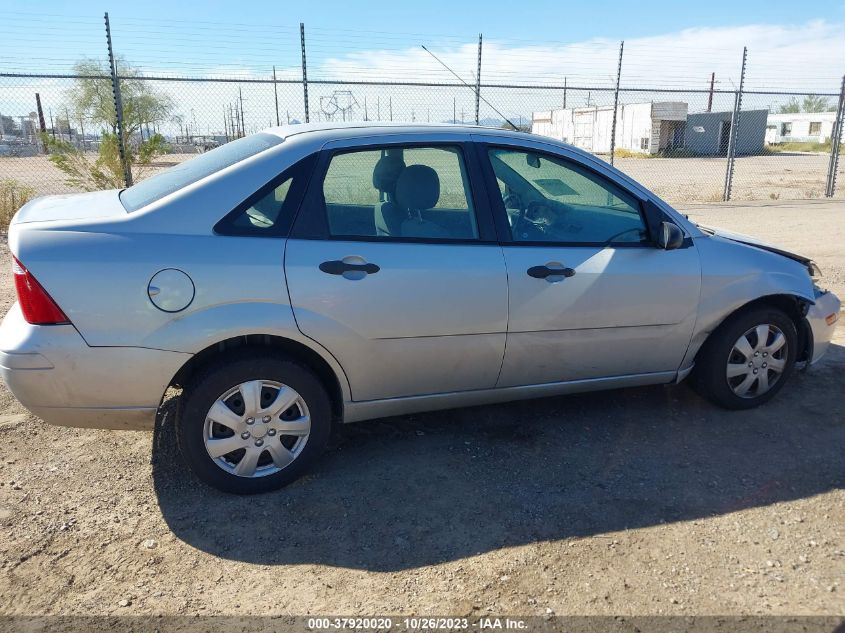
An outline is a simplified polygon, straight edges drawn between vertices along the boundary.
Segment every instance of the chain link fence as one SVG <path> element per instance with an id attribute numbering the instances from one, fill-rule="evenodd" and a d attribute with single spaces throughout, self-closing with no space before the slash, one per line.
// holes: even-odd
<path id="1" fill-rule="evenodd" d="M 91 171 L 108 161 L 109 137 L 123 143 L 134 182 L 233 139 L 278 124 L 331 121 L 387 121 L 468 123 L 522 130 L 556 138 L 598 155 L 672 203 L 845 197 L 845 161 L 840 161 L 845 82 L 825 92 L 744 90 L 745 55 L 739 85 L 727 89 L 716 82 L 694 89 L 626 83 L 624 52 L 603 51 L 601 79 L 540 83 L 501 82 L 504 70 L 486 82 L 481 39 L 478 44 L 478 71 L 467 82 L 455 73 L 452 81 L 427 81 L 428 75 L 405 81 L 312 77 L 308 79 L 304 27 L 298 31 L 301 68 L 290 66 L 263 76 L 209 77 L 121 73 L 120 57 L 115 64 L 115 78 L 107 70 L 115 58 L 100 58 L 98 74 L 0 72 L 0 181 L 6 189 L 14 188 L 16 198 L 100 188 L 104 183 L 74 173 L 73 166 Z M 120 118 L 78 109 L 81 90 L 92 91 L 108 104 L 118 91 L 124 100 Z M 140 105 L 147 97 L 164 107 L 147 111 Z M 156 138 L 162 143 L 145 159 L 144 148 Z M 352 77 L 359 76 L 354 68 L 346 71 Z M 63 152 L 73 159 L 56 159 Z"/>

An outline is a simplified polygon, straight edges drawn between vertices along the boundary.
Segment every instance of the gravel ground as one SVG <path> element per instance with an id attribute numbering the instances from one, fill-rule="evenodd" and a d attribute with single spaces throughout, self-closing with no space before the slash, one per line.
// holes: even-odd
<path id="1" fill-rule="evenodd" d="M 796 375 L 773 403 L 749 412 L 723 412 L 700 399 L 683 385 L 581 395 L 388 419 L 343 427 L 313 473 L 281 492 L 250 498 L 227 496 L 201 485 L 181 464 L 174 446 L 172 406 L 166 407 L 154 434 L 56 428 L 34 419 L 0 386 L 0 435 L 6 447 L 0 460 L 0 614 L 487 614 L 845 614 L 845 331 L 841 330 L 827 359 L 806 373 Z M 696 219 L 765 237 L 816 257 L 843 295 L 845 205 L 817 205 L 689 210 Z M 8 266 L 0 267 L 0 309 L 13 302 Z"/>

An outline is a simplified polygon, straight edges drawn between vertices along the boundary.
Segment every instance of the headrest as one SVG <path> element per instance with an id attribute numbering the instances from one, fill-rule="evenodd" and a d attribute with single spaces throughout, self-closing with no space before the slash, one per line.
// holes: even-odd
<path id="1" fill-rule="evenodd" d="M 396 184 L 396 199 L 400 206 L 408 210 L 424 210 L 433 208 L 439 199 L 440 189 L 439 178 L 436 171 L 430 167 L 423 165 L 409 165 L 402 171 Z"/>
<path id="2" fill-rule="evenodd" d="M 393 155 L 385 155 L 379 159 L 374 168 L 372 180 L 374 187 L 380 191 L 392 193 L 398 179 L 405 166 L 403 159 L 399 156 Z"/>

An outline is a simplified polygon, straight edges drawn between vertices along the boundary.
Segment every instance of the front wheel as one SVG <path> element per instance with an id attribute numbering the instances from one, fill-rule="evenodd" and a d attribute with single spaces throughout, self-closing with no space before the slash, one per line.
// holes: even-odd
<path id="1" fill-rule="evenodd" d="M 798 350 L 796 327 L 791 318 L 783 312 L 775 308 L 760 308 L 734 316 L 713 333 L 700 353 L 696 367 L 694 379 L 699 391 L 717 404 L 730 409 L 748 409 L 767 402 L 783 387 L 794 366 Z"/>
<path id="2" fill-rule="evenodd" d="M 223 491 L 241 494 L 259 493 L 277 489 L 295 480 L 322 451 L 329 437 L 331 426 L 331 411 L 328 394 L 319 380 L 307 367 L 287 359 L 245 354 L 235 358 L 229 357 L 199 373 L 185 388 L 185 403 L 179 421 L 177 435 L 181 452 L 191 468 L 200 479 Z"/>

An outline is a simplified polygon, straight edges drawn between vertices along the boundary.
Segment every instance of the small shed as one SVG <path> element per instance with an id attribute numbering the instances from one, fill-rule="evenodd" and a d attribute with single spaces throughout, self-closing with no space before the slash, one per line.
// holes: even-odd
<path id="1" fill-rule="evenodd" d="M 688 115 L 685 137 L 685 148 L 698 155 L 727 155 L 733 114 L 730 110 L 722 112 L 703 112 Z M 768 110 L 742 110 L 738 114 L 736 141 L 736 154 L 741 155 L 750 155 L 762 153 L 765 139 Z"/>
<path id="2" fill-rule="evenodd" d="M 687 115 L 687 104 L 683 102 L 647 102 L 631 104 L 620 104 L 617 110 L 615 148 L 639 153 L 654 154 L 662 150 L 672 149 L 683 145 L 685 123 Z M 610 153 L 613 124 L 613 106 L 595 106 L 591 107 L 561 109 L 532 113 L 532 133 L 548 136 L 571 144 L 594 153 Z"/>

